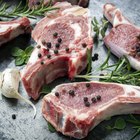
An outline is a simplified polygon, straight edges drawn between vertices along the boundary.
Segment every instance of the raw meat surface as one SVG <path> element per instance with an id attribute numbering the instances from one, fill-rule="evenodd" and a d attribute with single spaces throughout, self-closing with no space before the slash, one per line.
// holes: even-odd
<path id="1" fill-rule="evenodd" d="M 89 0 L 52 0 L 52 4 L 54 4 L 58 2 L 62 2 L 66 1 L 72 4 L 73 5 L 77 5 L 85 7 L 89 6 L 88 5 Z M 42 0 L 29 0 L 29 4 L 28 4 L 30 8 L 38 6 L 42 4 L 42 1 L 41 3 Z M 44 5 L 48 5 L 50 1 L 51 0 L 43 0 L 43 3 Z"/>
<path id="2" fill-rule="evenodd" d="M 107 19 L 112 23 L 113 27 L 108 35 L 104 38 L 104 43 L 105 41 L 106 46 L 110 48 L 112 52 L 113 53 L 118 57 L 126 56 L 128 59 L 132 67 L 137 70 L 140 70 L 140 28 L 134 25 L 127 19 L 123 16 L 120 10 L 116 8 L 113 4 L 107 4 L 105 5 L 104 6 L 104 14 Z"/>
<path id="3" fill-rule="evenodd" d="M 22 34 L 26 33 L 30 33 L 31 29 L 30 22 L 28 18 L 24 17 L 16 20 L 3 22 L 4 21 L 0 21 L 0 46 L 5 43 L 13 39 Z"/>
<path id="4" fill-rule="evenodd" d="M 76 75 L 85 69 L 87 65 L 87 48 L 92 53 L 93 42 L 91 34 L 91 23 L 89 15 L 89 10 L 78 6 L 73 6 L 67 2 L 62 3 L 57 3 L 55 6 L 61 7 L 59 11 L 56 11 L 57 14 L 54 13 L 49 15 L 50 16 L 44 18 L 37 24 L 32 33 L 32 38 L 38 43 L 34 50 L 31 56 L 27 65 L 24 69 L 22 73 L 22 80 L 26 90 L 33 99 L 37 99 L 39 97 L 39 93 L 43 84 L 47 84 L 50 83 L 57 78 L 68 75 L 68 77 L 72 79 Z"/>
<path id="5" fill-rule="evenodd" d="M 78 82 L 80 83 L 75 83 L 63 84 L 58 86 L 54 88 L 50 94 L 46 95 L 43 99 L 42 111 L 44 118 L 48 121 L 54 126 L 56 130 L 66 135 L 80 139 L 81 139 L 87 136 L 88 132 L 90 131 L 102 121 L 109 117 L 113 116 L 114 115 L 134 113 L 135 114 L 139 114 L 140 112 L 140 87 L 112 83 L 94 82 Z"/>

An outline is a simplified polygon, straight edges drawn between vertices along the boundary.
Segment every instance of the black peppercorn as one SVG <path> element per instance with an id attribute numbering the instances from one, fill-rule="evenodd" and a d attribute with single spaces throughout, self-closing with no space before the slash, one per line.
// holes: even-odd
<path id="1" fill-rule="evenodd" d="M 90 106 L 90 104 L 87 100 L 87 102 L 85 102 L 85 106 L 88 107 Z"/>
<path id="2" fill-rule="evenodd" d="M 58 54 L 58 50 L 54 50 L 54 54 Z"/>
<path id="3" fill-rule="evenodd" d="M 87 44 L 86 43 L 82 43 L 83 48 L 86 48 L 87 46 Z"/>
<path id="4" fill-rule="evenodd" d="M 59 36 L 58 35 L 58 33 L 56 32 L 52 35 L 55 37 Z"/>
<path id="5" fill-rule="evenodd" d="M 96 96 L 96 97 L 99 102 L 101 100 L 101 96 L 99 95 Z"/>
<path id="6" fill-rule="evenodd" d="M 49 52 L 49 48 L 45 49 Z"/>
<path id="7" fill-rule="evenodd" d="M 45 62 L 41 61 L 41 65 L 45 64 L 43 63 Z"/>
<path id="8" fill-rule="evenodd" d="M 60 43 L 62 42 L 62 39 L 60 38 L 59 37 L 57 41 Z"/>
<path id="9" fill-rule="evenodd" d="M 38 49 L 42 47 L 40 46 L 39 44 L 37 47 Z"/>
<path id="10" fill-rule="evenodd" d="M 16 119 L 16 115 L 14 114 L 12 114 L 12 119 Z"/>
<path id="11" fill-rule="evenodd" d="M 98 54 L 96 52 L 92 58 L 92 61 L 94 61 L 98 60 Z"/>
<path id="12" fill-rule="evenodd" d="M 48 48 L 51 48 L 51 42 L 47 42 L 46 44 Z"/>
<path id="13" fill-rule="evenodd" d="M 58 97 L 59 97 L 59 92 L 55 92 L 55 96 Z"/>
<path id="14" fill-rule="evenodd" d="M 69 52 L 69 48 L 64 49 L 67 51 L 65 52 Z"/>
<path id="15" fill-rule="evenodd" d="M 139 53 L 138 51 L 137 56 L 140 56 L 140 52 Z"/>
<path id="16" fill-rule="evenodd" d="M 90 83 L 86 83 L 86 87 L 89 88 L 90 87 Z"/>
<path id="17" fill-rule="evenodd" d="M 43 56 L 39 53 L 38 56 L 40 58 Z"/>
<path id="18" fill-rule="evenodd" d="M 46 41 L 44 40 L 42 40 L 42 44 L 45 45 L 46 45 Z"/>
<path id="19" fill-rule="evenodd" d="M 85 103 L 86 102 L 88 101 L 88 97 L 84 97 L 83 99 Z"/>
<path id="20" fill-rule="evenodd" d="M 140 40 L 140 33 L 137 37 L 138 40 Z"/>
<path id="21" fill-rule="evenodd" d="M 55 45 L 56 48 L 59 48 L 60 46 L 59 42 L 58 44 L 57 42 Z"/>
<path id="22" fill-rule="evenodd" d="M 69 93 L 69 95 L 74 96 L 75 96 L 75 94 L 74 90 L 70 90 Z"/>
<path id="23" fill-rule="evenodd" d="M 98 100 L 94 97 L 91 99 L 92 103 L 96 103 L 97 101 Z"/>
<path id="24" fill-rule="evenodd" d="M 36 5 L 40 5 L 41 4 L 38 0 L 38 2 L 36 2 Z"/>
<path id="25" fill-rule="evenodd" d="M 48 53 L 47 58 L 49 58 L 50 60 L 51 56 L 50 53 L 49 55 Z"/>

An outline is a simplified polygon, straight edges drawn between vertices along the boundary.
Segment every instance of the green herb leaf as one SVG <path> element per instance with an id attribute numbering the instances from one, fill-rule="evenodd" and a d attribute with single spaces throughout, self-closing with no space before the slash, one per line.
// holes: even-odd
<path id="1" fill-rule="evenodd" d="M 25 64 L 27 64 L 29 60 L 30 56 L 27 56 L 25 60 Z"/>
<path id="2" fill-rule="evenodd" d="M 124 119 L 122 118 L 117 118 L 115 122 L 115 124 L 113 128 L 119 130 L 121 130 L 125 128 L 126 127 L 126 123 Z"/>
<path id="3" fill-rule="evenodd" d="M 99 24 L 95 16 L 93 19 L 95 24 Z"/>
<path id="4" fill-rule="evenodd" d="M 107 131 L 108 130 L 112 130 L 112 127 L 108 125 L 109 126 L 106 126 Z"/>
<path id="5" fill-rule="evenodd" d="M 138 129 L 137 129 L 135 133 L 133 135 L 130 140 L 132 140 L 137 137 L 140 133 L 140 128 Z"/>
<path id="6" fill-rule="evenodd" d="M 27 63 L 33 50 L 33 48 L 34 47 L 30 46 L 26 48 L 25 51 L 16 47 L 14 48 L 13 48 L 12 52 L 12 56 L 16 57 L 15 58 L 15 62 L 16 66 L 20 66 L 24 64 L 28 64 Z"/>
<path id="7" fill-rule="evenodd" d="M 23 50 L 19 48 L 15 47 L 12 49 L 11 55 L 12 53 L 12 56 L 15 56 L 13 57 L 17 56 L 21 56 L 25 54 Z"/>
<path id="8" fill-rule="evenodd" d="M 53 133 L 57 131 L 56 130 L 48 121 L 48 127 L 49 131 Z"/>
<path id="9" fill-rule="evenodd" d="M 87 59 L 88 61 L 87 72 L 88 74 L 91 70 L 92 60 L 92 54 L 90 50 L 88 48 L 87 50 Z"/>
<path id="10" fill-rule="evenodd" d="M 25 51 L 26 55 L 29 56 L 30 56 L 34 48 L 35 47 L 30 46 L 26 48 Z"/>
<path id="11" fill-rule="evenodd" d="M 53 87 L 51 87 L 48 85 L 44 85 L 40 93 L 41 94 L 46 94 L 50 93 Z"/>
<path id="12" fill-rule="evenodd" d="M 95 36 L 93 37 L 97 40 L 94 41 L 98 42 L 100 38 L 99 38 L 101 34 L 101 36 L 102 38 L 100 39 L 104 38 L 106 31 L 107 31 L 108 25 L 109 22 L 103 18 L 101 19 L 101 23 L 100 25 L 96 18 L 95 16 L 92 21 L 91 20 L 93 31 L 95 32 Z"/>
<path id="13" fill-rule="evenodd" d="M 24 64 L 25 58 L 23 57 L 17 57 L 15 60 L 16 67 L 17 66 L 22 66 L 20 65 Z"/>

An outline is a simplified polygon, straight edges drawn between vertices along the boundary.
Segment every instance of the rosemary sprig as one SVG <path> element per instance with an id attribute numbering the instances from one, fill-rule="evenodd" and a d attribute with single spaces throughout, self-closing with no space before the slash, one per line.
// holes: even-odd
<path id="1" fill-rule="evenodd" d="M 97 21 L 96 17 L 94 17 L 92 21 L 92 26 L 93 30 L 95 33 L 94 39 L 97 43 L 99 40 L 99 39 L 103 39 L 107 30 L 108 26 L 108 22 L 109 23 L 105 18 L 101 18 L 101 22 Z"/>
<path id="2" fill-rule="evenodd" d="M 124 57 L 120 59 L 119 60 L 118 62 L 112 65 L 109 64 L 110 52 L 109 50 L 108 55 L 104 63 L 98 68 L 97 67 L 97 71 L 101 70 L 101 73 L 106 73 L 103 75 L 104 74 L 100 75 L 94 75 L 94 73 L 93 72 L 85 74 L 86 75 L 77 75 L 76 78 L 83 78 L 89 80 L 93 79 L 94 78 L 99 78 L 99 81 L 110 82 L 115 82 L 125 84 L 127 84 L 139 86 L 140 84 L 140 71 L 135 71 L 132 69 L 131 68 L 129 63 L 127 59 Z"/>
<path id="3" fill-rule="evenodd" d="M 140 136 L 140 120 L 135 117 L 132 115 L 130 115 L 130 119 L 126 121 L 128 121 L 128 122 L 133 124 L 134 125 L 133 128 L 136 129 L 135 133 L 133 135 L 130 140 L 132 140 L 138 136 L 139 134 Z"/>
<path id="4" fill-rule="evenodd" d="M 45 14 L 43 13 L 49 12 L 53 10 L 59 9 L 55 7 L 53 7 L 51 6 L 51 2 L 47 5 L 49 6 L 46 6 L 42 4 L 36 8 L 30 9 L 28 6 L 27 1 L 26 3 L 23 7 L 23 5 L 22 1 L 18 2 L 20 3 L 14 7 L 15 8 L 9 11 L 9 9 L 10 5 L 9 5 L 5 2 L 4 2 L 1 0 L 0 3 L 0 17 L 8 18 L 21 17 L 25 16 L 30 18 L 34 18 L 35 20 L 36 16 L 42 16 Z"/>

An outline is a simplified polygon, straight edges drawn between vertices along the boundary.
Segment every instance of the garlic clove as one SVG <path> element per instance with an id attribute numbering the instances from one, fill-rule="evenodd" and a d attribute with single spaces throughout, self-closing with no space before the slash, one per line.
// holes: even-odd
<path id="1" fill-rule="evenodd" d="M 18 92 L 18 90 L 20 79 L 20 71 L 17 69 L 7 69 L 2 73 L 0 75 L 0 90 L 3 95 L 8 98 L 14 98 L 24 100 L 24 101 L 32 106 L 34 110 L 34 119 L 36 115 L 36 109 L 33 103 L 20 95 Z"/>

